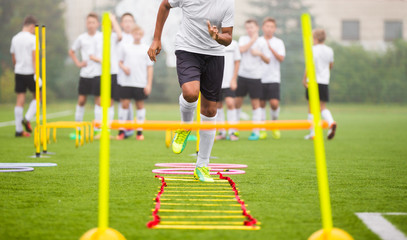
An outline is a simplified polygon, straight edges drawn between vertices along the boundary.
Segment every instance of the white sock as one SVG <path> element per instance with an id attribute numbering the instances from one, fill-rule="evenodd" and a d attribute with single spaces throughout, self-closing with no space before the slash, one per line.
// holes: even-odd
<path id="1" fill-rule="evenodd" d="M 280 107 L 279 107 L 275 110 L 271 109 L 270 115 L 272 120 L 277 120 L 279 116 L 280 111 Z"/>
<path id="2" fill-rule="evenodd" d="M 97 121 L 101 121 L 102 119 L 103 111 L 102 107 L 97 105 L 98 104 L 95 104 L 94 109 L 94 119 Z"/>
<path id="3" fill-rule="evenodd" d="M 75 117 L 75 121 L 78 122 L 82 122 L 83 120 L 85 110 L 84 106 L 81 106 L 77 105 L 76 108 Z"/>
<path id="4" fill-rule="evenodd" d="M 266 119 L 266 108 L 260 108 L 261 110 L 261 121 L 265 121 Z"/>
<path id="5" fill-rule="evenodd" d="M 306 118 L 310 121 L 313 121 L 313 115 L 310 113 L 308 113 L 308 118 Z M 310 129 L 310 135 L 315 135 L 314 129 L 312 126 Z"/>
<path id="6" fill-rule="evenodd" d="M 137 122 L 142 123 L 144 123 L 146 115 L 146 109 L 144 108 L 142 109 L 140 109 L 136 111 L 136 118 Z M 141 131 L 143 130 L 142 128 L 138 128 L 137 131 Z"/>
<path id="7" fill-rule="evenodd" d="M 128 120 L 129 110 L 130 109 L 119 108 L 118 115 L 118 120 L 121 121 L 126 121 Z M 120 128 L 119 130 L 125 130 L 124 128 Z"/>
<path id="8" fill-rule="evenodd" d="M 23 107 L 15 106 L 14 112 L 15 114 L 15 122 L 16 132 L 20 133 L 21 132 L 23 131 L 23 127 L 22 123 L 23 117 Z"/>
<path id="9" fill-rule="evenodd" d="M 199 149 L 196 166 L 199 167 L 203 167 L 203 166 L 207 167 L 209 163 L 209 160 L 214 142 L 216 133 L 216 129 L 212 129 L 214 130 L 199 130 L 200 136 Z M 207 117 L 201 114 L 201 121 L 204 122 L 211 122 L 216 123 L 216 116 L 212 117 Z"/>
<path id="10" fill-rule="evenodd" d="M 329 126 L 331 126 L 334 122 L 334 120 L 331 113 L 328 109 L 323 109 L 325 110 L 321 111 L 321 114 L 324 119 L 328 122 Z"/>
<path id="11" fill-rule="evenodd" d="M 192 122 L 194 117 L 194 113 L 198 103 L 198 101 L 190 103 L 188 102 L 184 99 L 182 93 L 179 98 L 179 102 L 181 115 L 181 121 L 185 123 L 187 123 Z"/>
<path id="12" fill-rule="evenodd" d="M 241 108 L 236 108 L 236 115 L 237 119 L 235 119 L 239 122 L 240 121 L 241 113 Z"/>
<path id="13" fill-rule="evenodd" d="M 129 120 L 133 121 L 134 119 L 134 109 L 131 102 L 130 102 L 128 110 L 129 110 L 128 112 L 128 116 L 127 120 Z"/>
<path id="14" fill-rule="evenodd" d="M 25 115 L 25 119 L 29 121 L 33 118 L 36 113 L 36 100 L 32 100 L 27 111 Z"/>
<path id="15" fill-rule="evenodd" d="M 109 121 L 110 121 L 114 120 L 115 110 L 114 106 L 113 104 L 110 108 L 109 106 L 108 113 L 108 117 Z"/>
<path id="16" fill-rule="evenodd" d="M 261 122 L 261 118 L 262 112 L 261 108 L 258 108 L 254 110 L 253 111 L 252 115 L 253 113 L 252 119 L 253 123 L 257 123 Z M 259 129 L 253 129 L 253 133 L 257 134 L 258 136 L 260 132 Z"/>
<path id="17" fill-rule="evenodd" d="M 224 108 L 218 108 L 217 111 L 217 117 L 216 121 L 219 123 L 224 123 L 225 121 L 225 115 L 223 109 Z M 219 134 L 224 135 L 222 136 L 226 135 L 226 133 L 225 129 L 219 129 Z"/>
<path id="18" fill-rule="evenodd" d="M 238 123 L 237 122 L 237 113 L 236 109 L 229 110 L 228 108 L 227 113 L 227 121 L 232 124 Z M 229 129 L 229 135 L 230 135 L 236 132 L 236 129 Z"/>

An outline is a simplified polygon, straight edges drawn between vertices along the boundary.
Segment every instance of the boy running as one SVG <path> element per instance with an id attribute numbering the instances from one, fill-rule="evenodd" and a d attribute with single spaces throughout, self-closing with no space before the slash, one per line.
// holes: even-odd
<path id="1" fill-rule="evenodd" d="M 270 60 L 270 62 L 264 66 L 264 71 L 261 80 L 263 90 L 261 99 L 260 103 L 260 107 L 262 112 L 262 121 L 266 121 L 266 106 L 268 100 L 271 109 L 270 112 L 271 120 L 277 120 L 279 116 L 280 109 L 279 105 L 280 97 L 280 89 L 281 77 L 280 64 L 284 61 L 285 57 L 285 47 L 284 42 L 280 39 L 274 36 L 276 29 L 276 20 L 270 17 L 264 19 L 262 28 L 264 35 L 260 40 L 264 41 L 267 47 L 266 55 Z M 272 137 L 275 139 L 279 139 L 281 135 L 279 130 L 272 130 Z M 263 129 L 260 133 L 260 139 L 267 139 L 267 132 Z"/>
<path id="2" fill-rule="evenodd" d="M 80 35 L 74 42 L 71 49 L 69 50 L 69 54 L 77 67 L 81 68 L 78 91 L 79 94 L 77 107 L 76 105 L 75 121 L 82 123 L 85 109 L 84 106 L 86 104 L 87 96 L 91 95 L 95 96 L 95 120 L 101 120 L 102 113 L 102 109 L 100 105 L 100 73 L 100 64 L 90 59 L 90 56 L 95 54 L 97 44 L 97 40 L 101 37 L 101 32 L 98 31 L 99 25 L 99 19 L 96 13 L 91 13 L 87 15 L 86 24 L 87 32 Z M 81 61 L 77 58 L 76 53 L 80 51 Z"/>
<path id="3" fill-rule="evenodd" d="M 260 108 L 260 99 L 262 95 L 262 89 L 261 80 L 263 69 L 263 62 L 268 64 L 271 60 L 266 55 L 267 47 L 264 42 L 259 39 L 259 27 L 257 21 L 253 19 L 248 19 L 245 24 L 245 27 L 248 35 L 240 37 L 239 41 L 240 51 L 242 55 L 241 64 L 239 69 L 238 84 L 236 92 L 236 105 L 238 117 L 238 121 L 240 118 L 240 113 L 243 102 L 243 97 L 249 94 L 253 111 L 253 115 L 252 118 L 253 122 L 260 122 L 262 112 Z M 259 129 L 254 129 L 248 140 L 259 140 Z"/>
<path id="4" fill-rule="evenodd" d="M 144 123 L 146 112 L 144 105 L 144 101 L 148 96 L 151 93 L 153 77 L 153 63 L 147 54 L 148 45 L 142 44 L 141 42 L 144 32 L 138 25 L 134 25 L 132 32 L 131 30 L 134 41 L 132 44 L 125 45 L 120 49 L 119 56 L 119 65 L 126 77 L 120 79 L 119 84 L 121 86 L 120 91 L 120 95 L 122 110 L 119 116 L 119 120 L 127 120 L 130 102 L 133 98 L 136 102 L 137 112 L 137 122 Z M 124 130 L 120 130 L 117 139 L 122 140 L 126 138 Z M 137 132 L 137 140 L 144 140 L 144 137 L 140 128 Z"/>
<path id="5" fill-rule="evenodd" d="M 221 93 L 220 100 L 217 104 L 217 122 L 221 123 L 225 121 L 225 117 L 223 107 L 223 101 L 225 101 L 227 108 L 227 121 L 231 123 L 235 123 L 238 121 L 237 117 L 237 113 L 235 107 L 235 91 L 237 87 L 237 78 L 240 62 L 241 56 L 239 47 L 237 42 L 234 39 L 231 44 L 225 48 L 225 65 Z M 235 129 L 229 129 L 229 133 L 226 137 L 226 129 L 220 129 L 219 133 L 216 137 L 216 140 L 231 139 L 229 140 L 233 141 L 239 140 Z"/>
<path id="6" fill-rule="evenodd" d="M 10 51 L 14 67 L 15 79 L 15 91 L 17 95 L 16 105 L 14 110 L 15 114 L 16 137 L 29 137 L 32 130 L 31 126 L 29 122 L 36 113 L 36 104 L 35 95 L 36 89 L 34 73 L 35 71 L 35 55 L 36 41 L 34 33 L 35 33 L 35 26 L 37 22 L 36 18 L 32 16 L 27 16 L 24 20 L 22 31 L 20 32 L 12 38 Z M 24 118 L 23 116 L 23 109 L 25 101 L 26 91 L 27 89 L 33 93 L 34 98 L 31 102 Z M 23 124 L 24 126 L 26 131 L 23 131 Z"/>
<path id="7" fill-rule="evenodd" d="M 333 67 L 334 59 L 334 53 L 332 49 L 324 44 L 326 38 L 326 34 L 324 30 L 320 29 L 315 29 L 313 35 L 314 40 L 313 53 L 317 81 L 318 85 L 320 102 L 321 115 L 323 119 L 327 121 L 329 125 L 328 136 L 328 141 L 334 138 L 337 126 L 336 122 L 334 120 L 330 111 L 326 107 L 326 103 L 329 102 L 329 91 L 328 87 L 330 79 L 330 71 Z M 308 79 L 305 73 L 303 80 L 303 84 L 306 89 L 306 98 L 308 101 Z M 313 127 L 309 134 L 305 136 L 305 139 L 313 139 L 315 135 Z M 310 111 L 310 108 L 308 108 L 308 120 L 312 120 L 313 116 Z"/>
<path id="8" fill-rule="evenodd" d="M 216 122 L 217 104 L 221 90 L 224 67 L 224 47 L 231 44 L 234 21 L 234 0 L 209 0 L 205 1 L 185 0 L 163 0 L 159 8 L 153 42 L 148 52 L 151 60 L 156 61 L 156 56 L 161 52 L 161 38 L 163 27 L 171 8 L 178 7 L 182 9 L 183 15 L 179 31 L 176 38 L 177 73 L 182 92 L 179 98 L 181 117 L 182 122 L 187 123 L 192 122 L 194 117 L 194 112 L 196 108 L 199 95 L 201 91 L 201 119 L 205 122 Z M 210 130 L 200 131 L 201 139 L 199 145 L 200 150 L 198 154 L 194 177 L 204 182 L 213 182 L 208 165 L 211 152 L 215 138 L 216 130 Z M 186 145 L 186 140 L 191 131 L 188 129 L 177 129 L 172 145 L 173 152 L 178 154 L 182 152 Z"/>

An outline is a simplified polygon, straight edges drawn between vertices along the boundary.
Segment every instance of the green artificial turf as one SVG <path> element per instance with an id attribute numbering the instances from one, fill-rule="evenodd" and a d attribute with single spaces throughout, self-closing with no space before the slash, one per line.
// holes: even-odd
<path id="1" fill-rule="evenodd" d="M 282 240 L 305 239 L 321 227 L 315 163 L 312 142 L 302 139 L 309 131 L 299 131 L 283 132 L 280 140 L 269 139 L 255 142 L 248 141 L 249 132 L 241 132 L 241 138 L 238 142 L 222 141 L 215 143 L 212 155 L 218 157 L 212 163 L 239 163 L 248 165 L 247 174 L 232 176 L 251 212 L 262 224 L 260 231 L 207 230 L 154 230 L 146 228 L 146 224 L 151 218 L 151 210 L 154 206 L 153 199 L 161 184 L 151 171 L 157 162 L 194 162 L 194 158 L 188 155 L 195 152 L 195 142 L 190 142 L 182 155 L 176 155 L 165 147 L 164 132 L 153 131 L 145 132 L 145 141 L 139 142 L 133 138 L 123 141 L 111 140 L 110 226 L 118 230 L 128 239 L 213 239 L 217 238 L 232 239 L 277 239 Z M 39 239 L 44 240 L 77 239 L 88 230 L 97 226 L 98 155 L 99 141 L 76 149 L 73 141 L 68 138 L 70 130 L 58 130 L 58 143 L 49 144 L 49 151 L 57 153 L 49 159 L 31 159 L 26 157 L 34 153 L 32 138 L 18 140 L 14 136 L 14 126 L 0 128 L 0 162 L 56 162 L 58 167 L 36 168 L 34 172 L 18 173 L 0 173 L 0 239 Z M 407 212 L 407 108 L 403 106 L 349 105 L 332 105 L 331 110 L 338 124 L 338 133 L 333 141 L 325 142 L 334 226 L 346 230 L 356 239 L 380 239 L 356 217 L 355 212 Z M 180 118 L 177 105 L 161 105 L 147 104 L 147 118 L 151 120 L 176 120 Z M 307 115 L 305 106 L 282 106 L 281 119 L 305 119 Z M 74 103 L 50 103 L 48 109 L 49 113 L 72 109 L 72 115 L 49 121 L 74 120 Z M 14 117 L 13 105 L 4 105 L 0 106 L 0 122 L 11 121 Z M 407 235 L 405 216 L 385 216 Z M 85 118 L 91 120 L 93 116 L 93 107 L 88 105 Z M 115 136 L 117 130 L 110 133 Z"/>

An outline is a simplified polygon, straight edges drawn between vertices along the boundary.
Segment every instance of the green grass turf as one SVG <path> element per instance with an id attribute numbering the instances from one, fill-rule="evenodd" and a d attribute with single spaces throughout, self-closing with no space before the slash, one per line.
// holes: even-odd
<path id="1" fill-rule="evenodd" d="M 242 132 L 239 142 L 215 142 L 213 156 L 220 157 L 211 162 L 248 164 L 247 175 L 231 176 L 237 184 L 252 214 L 262 223 L 260 231 L 232 231 L 214 230 L 208 231 L 152 230 L 146 228 L 146 223 L 151 219 L 152 199 L 161 185 L 151 172 L 157 162 L 194 162 L 193 158 L 187 155 L 195 152 L 195 142 L 190 142 L 183 154 L 177 156 L 164 146 L 164 132 L 145 132 L 145 142 L 138 142 L 134 139 L 122 141 L 111 140 L 110 225 L 129 239 L 212 239 L 216 238 L 241 239 L 305 239 L 321 227 L 314 155 L 312 142 L 303 140 L 308 131 L 282 132 L 282 140 L 248 141 L 249 132 Z M 48 159 L 30 159 L 26 157 L 34 153 L 32 139 L 15 139 L 14 126 L 0 128 L 0 162 L 56 162 L 59 166 L 51 168 L 37 168 L 32 173 L 0 173 L 0 239 L 77 239 L 84 233 L 97 225 L 98 142 L 76 149 L 73 141 L 68 139 L 69 130 L 59 130 L 57 143 L 49 144 L 49 150 L 58 154 Z M 379 239 L 355 216 L 354 212 L 407 212 L 407 134 L 407 108 L 403 106 L 349 105 L 332 105 L 331 109 L 338 124 L 338 133 L 334 140 L 326 143 L 326 152 L 333 210 L 334 225 L 347 231 L 356 239 Z M 177 105 L 160 105 L 148 104 L 147 117 L 151 120 L 178 120 L 179 114 Z M 306 115 L 306 106 L 283 106 L 280 119 L 304 119 Z M 13 105 L 0 105 L 0 121 L 13 121 Z M 405 216 L 386 216 L 407 235 Z M 51 104 L 48 113 L 74 109 L 74 103 Z M 90 105 L 86 110 L 86 120 L 93 118 L 93 110 Z M 52 120 L 73 120 L 73 115 Z"/>

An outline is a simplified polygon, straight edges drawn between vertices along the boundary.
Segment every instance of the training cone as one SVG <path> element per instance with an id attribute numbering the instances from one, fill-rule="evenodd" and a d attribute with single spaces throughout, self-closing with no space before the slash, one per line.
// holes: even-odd
<path id="1" fill-rule="evenodd" d="M 107 229 L 103 231 L 99 231 L 98 228 L 93 228 L 84 234 L 80 239 L 81 240 L 126 240 L 124 236 L 119 232 L 116 230 L 111 228 L 107 228 Z"/>
<path id="2" fill-rule="evenodd" d="M 337 228 L 333 228 L 330 232 L 325 232 L 323 229 L 316 232 L 311 235 L 308 239 L 309 240 L 354 240 L 353 237 L 343 230 Z"/>

